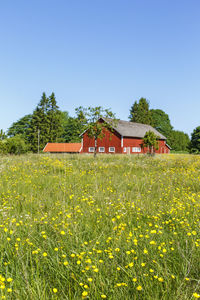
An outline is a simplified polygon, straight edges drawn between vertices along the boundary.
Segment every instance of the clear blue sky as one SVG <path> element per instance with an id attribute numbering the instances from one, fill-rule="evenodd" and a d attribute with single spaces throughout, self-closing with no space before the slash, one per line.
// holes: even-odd
<path id="1" fill-rule="evenodd" d="M 200 0 L 68 0 L 11 0 L 0 2 L 0 101 L 1 105 L 0 116 L 0 128 L 6 129 L 15 121 L 34 110 L 40 99 L 44 90 L 48 95 L 54 90 L 60 110 L 66 110 L 74 116 L 74 109 L 79 106 L 95 106 L 100 105 L 106 108 L 110 108 L 119 118 L 127 120 L 130 108 L 134 101 L 145 96 L 150 102 L 150 107 L 161 109 L 168 113 L 172 124 L 175 129 L 182 130 L 190 134 L 194 128 L 200 125 Z"/>

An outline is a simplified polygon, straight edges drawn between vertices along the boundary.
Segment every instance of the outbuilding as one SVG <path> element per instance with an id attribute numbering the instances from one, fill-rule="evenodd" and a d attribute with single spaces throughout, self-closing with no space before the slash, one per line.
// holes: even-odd
<path id="1" fill-rule="evenodd" d="M 43 152 L 52 153 L 69 153 L 71 154 L 76 153 L 80 153 L 82 149 L 81 148 L 81 143 L 47 143 L 43 150 Z"/>

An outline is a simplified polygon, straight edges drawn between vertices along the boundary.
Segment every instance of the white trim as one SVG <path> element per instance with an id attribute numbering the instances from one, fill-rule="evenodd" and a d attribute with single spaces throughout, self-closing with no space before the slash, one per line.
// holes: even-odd
<path id="1" fill-rule="evenodd" d="M 98 148 L 99 152 L 100 153 L 104 153 L 105 151 L 105 147 L 100 147 Z M 102 149 L 103 149 L 103 151 L 99 150 Z"/>
<path id="2" fill-rule="evenodd" d="M 124 147 L 123 149 L 123 153 L 127 153 L 127 147 Z"/>
<path id="3" fill-rule="evenodd" d="M 112 147 L 113 146 L 109 147 L 109 152 L 111 153 L 115 153 L 115 149 L 115 147 Z M 111 147 L 112 148 L 114 149 L 114 151 L 111 151 Z"/>
<path id="4" fill-rule="evenodd" d="M 123 147 L 123 136 L 121 136 L 121 147 Z"/>
<path id="5" fill-rule="evenodd" d="M 48 144 L 48 142 L 43 149 L 42 151 L 44 152 L 45 149 Z"/>
<path id="6" fill-rule="evenodd" d="M 89 153 L 94 153 L 95 149 L 95 147 L 89 147 L 88 150 Z M 92 149 L 92 150 L 91 151 L 91 149 Z"/>
<path id="7" fill-rule="evenodd" d="M 141 147 L 135 147 L 137 146 L 133 147 L 132 148 L 132 152 L 135 153 L 140 153 L 141 151 Z"/>

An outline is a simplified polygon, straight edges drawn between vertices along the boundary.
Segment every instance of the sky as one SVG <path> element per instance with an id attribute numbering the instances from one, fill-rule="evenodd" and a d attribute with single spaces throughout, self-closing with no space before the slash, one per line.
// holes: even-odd
<path id="1" fill-rule="evenodd" d="M 200 0 L 194 0 L 62 0 L 10 0 L 0 1 L 0 128 L 7 130 L 11 124 L 27 114 L 32 113 L 39 102 L 44 91 L 48 95 L 54 92 L 59 106 L 62 111 L 68 111 L 70 115 L 74 117 L 76 107 L 99 106 L 111 109 L 121 120 L 128 120 L 129 112 L 133 102 L 144 96 L 150 102 L 150 108 L 161 109 L 168 114 L 174 129 L 183 131 L 190 134 L 200 123 Z"/>

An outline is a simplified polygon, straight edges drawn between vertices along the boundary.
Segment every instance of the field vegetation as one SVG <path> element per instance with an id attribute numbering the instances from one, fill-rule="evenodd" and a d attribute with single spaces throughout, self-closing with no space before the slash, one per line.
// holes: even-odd
<path id="1" fill-rule="evenodd" d="M 155 300 L 166 299 L 200 299 L 200 156 L 174 154 L 151 157 L 141 156 L 99 155 L 95 160 L 92 156 L 48 155 L 5 156 L 0 158 L 0 236 L 0 294 L 2 299 L 151 299 Z"/>

